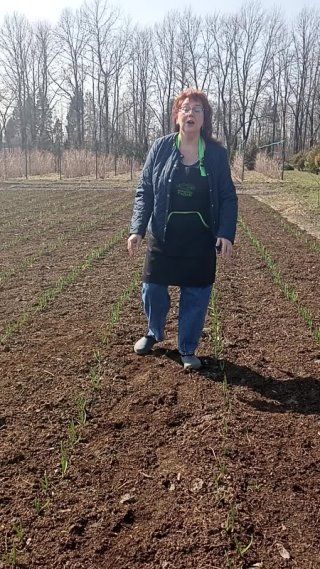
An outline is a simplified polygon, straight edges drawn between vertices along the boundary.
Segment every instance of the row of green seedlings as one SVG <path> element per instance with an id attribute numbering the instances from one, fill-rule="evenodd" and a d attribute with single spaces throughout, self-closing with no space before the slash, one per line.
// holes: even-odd
<path id="1" fill-rule="evenodd" d="M 88 405 L 92 411 L 92 406 L 96 400 L 97 395 L 101 389 L 101 382 L 103 371 L 103 359 L 100 348 L 93 351 L 93 360 L 88 372 L 89 380 L 88 389 L 88 394 L 81 393 L 76 400 L 76 419 L 72 418 L 67 426 L 67 438 L 60 442 L 60 457 L 59 461 L 61 476 L 65 477 L 70 467 L 72 455 L 76 446 L 81 441 L 81 432 L 87 423 Z M 123 310 L 128 303 L 132 295 L 136 290 L 140 282 L 140 269 L 135 271 L 129 284 L 119 297 L 112 307 L 108 318 L 105 330 L 101 335 L 100 339 L 104 347 L 108 346 L 110 342 L 113 330 L 118 322 L 121 314 Z M 37 497 L 34 502 L 34 506 L 38 514 L 41 514 L 49 504 L 48 496 L 49 488 L 49 480 L 46 472 L 40 482 L 40 486 L 43 494 L 42 498 Z"/>
<path id="2" fill-rule="evenodd" d="M 86 396 L 82 392 L 75 401 L 76 411 L 76 416 L 70 420 L 67 426 L 67 435 L 65 439 L 60 442 L 59 467 L 60 472 L 63 479 L 67 475 L 76 446 L 81 440 L 81 435 L 87 423 L 88 405 L 93 403 L 97 394 L 101 389 L 101 380 L 103 372 L 102 354 L 100 350 L 94 350 L 93 355 L 93 361 L 89 371 L 89 387 L 91 392 Z M 108 346 L 111 340 L 113 330 L 118 322 L 123 310 L 128 303 L 132 295 L 137 289 L 140 283 L 140 268 L 135 271 L 131 280 L 128 286 L 121 294 L 110 311 L 105 330 L 101 335 L 101 339 L 103 346 Z M 20 521 L 13 526 L 14 537 L 10 547 L 8 539 L 6 539 L 5 550 L 3 561 L 13 567 L 18 566 L 20 557 L 23 547 L 25 534 Z M 49 478 L 48 474 L 46 470 L 39 484 L 40 491 L 34 500 L 33 506 L 38 516 L 42 515 L 49 508 L 53 494 L 53 485 Z"/>
<path id="3" fill-rule="evenodd" d="M 0 251 L 8 250 L 18 244 L 22 244 L 31 240 L 38 236 L 43 236 L 43 227 L 37 230 L 33 230 L 31 235 L 26 235 L 22 233 L 13 239 L 9 240 L 5 240 L 0 246 Z M 83 224 L 78 228 L 73 229 L 70 231 L 63 233 L 61 237 L 64 238 L 64 236 L 70 237 L 91 228 L 92 226 L 97 225 L 102 222 L 109 217 L 109 213 L 107 215 L 100 218 L 97 222 L 95 221 L 87 222 Z M 45 227 L 45 231 L 47 232 L 57 227 L 57 221 L 56 221 Z M 94 214 L 97 211 L 101 211 L 101 204 L 99 204 L 92 210 L 90 210 L 90 215 Z M 78 213 L 72 216 L 68 216 L 68 220 L 69 222 L 77 219 Z M 118 201 L 122 201 L 117 199 L 115 203 L 107 204 L 114 206 Z M 12 222 L 12 225 L 16 226 L 16 220 Z M 128 201 L 127 206 L 132 202 Z M 82 208 L 85 204 L 81 204 Z"/>
<path id="4" fill-rule="evenodd" d="M 306 245 L 311 251 L 320 252 L 320 243 L 314 239 L 311 239 L 309 235 L 304 233 L 303 231 L 298 228 L 295 227 L 280 216 L 281 217 L 280 222 L 282 226 L 286 229 L 288 233 L 304 242 Z"/>
<path id="5" fill-rule="evenodd" d="M 39 202 L 39 196 L 38 191 L 34 200 L 28 200 L 27 207 L 25 203 L 23 207 L 20 211 L 15 207 L 13 214 L 13 218 L 6 221 L 6 217 L 2 217 L 1 222 L 2 228 L 9 228 L 16 225 L 17 220 L 23 221 L 29 213 L 33 217 L 37 214 L 39 218 L 43 216 L 46 218 L 48 215 L 48 211 L 54 215 L 61 213 L 68 213 L 69 210 L 74 210 L 74 206 L 79 205 L 79 195 L 77 190 L 75 194 L 69 193 L 65 193 L 62 200 L 57 203 L 57 198 L 53 202 L 49 201 L 45 201 L 45 209 L 41 203 L 39 208 L 35 208 L 34 201 L 37 205 Z M 90 192 L 88 192 L 89 199 L 84 199 L 81 195 L 81 206 L 84 208 L 92 203 L 92 196 Z M 95 210 L 101 208 L 101 204 L 95 207 Z M 71 199 L 66 199 L 65 195 L 71 196 Z M 56 192 L 53 189 L 53 194 Z"/>
<path id="6" fill-rule="evenodd" d="M 320 326 L 315 325 L 313 316 L 309 310 L 300 301 L 298 295 L 293 286 L 289 284 L 285 281 L 277 264 L 272 258 L 265 247 L 253 233 L 244 220 L 240 217 L 239 222 L 240 226 L 260 255 L 266 264 L 270 272 L 275 283 L 283 293 L 286 299 L 290 301 L 297 309 L 299 314 L 304 320 L 317 343 L 320 344 Z"/>
<path id="7" fill-rule="evenodd" d="M 88 400 L 83 392 L 77 398 L 75 402 L 76 410 L 76 416 L 70 420 L 67 426 L 67 437 L 60 442 L 59 468 L 62 477 L 66 476 L 70 466 L 71 456 L 76 446 L 81 440 L 81 435 L 87 423 Z M 33 506 L 37 514 L 40 515 L 47 509 L 50 504 L 50 500 L 52 496 L 52 485 L 46 471 L 43 477 L 40 481 L 40 486 L 41 492 L 34 500 Z"/>
<path id="8" fill-rule="evenodd" d="M 101 335 L 102 346 L 108 346 L 113 330 L 118 322 L 123 309 L 128 303 L 133 293 L 137 288 L 140 281 L 140 269 L 135 272 L 131 281 L 128 286 L 121 294 L 111 309 L 107 322 L 105 331 Z M 93 351 L 93 362 L 89 369 L 90 388 L 95 393 L 99 392 L 101 388 L 102 368 L 102 358 L 101 351 L 98 349 Z M 61 456 L 60 463 L 62 475 L 65 475 L 69 464 L 68 454 L 66 449 L 73 448 L 80 438 L 78 437 L 74 421 L 71 421 L 68 426 L 68 438 L 67 445 L 61 444 Z M 82 395 L 77 399 L 78 417 L 78 425 L 83 426 L 86 424 L 87 410 L 86 411 L 87 401 Z"/>
<path id="9" fill-rule="evenodd" d="M 307 233 L 302 230 L 285 219 L 277 212 L 267 204 L 262 204 L 267 208 L 268 212 L 268 216 L 270 213 L 277 221 L 289 234 L 304 242 L 308 248 L 312 251 L 320 252 L 320 243 L 316 239 L 312 239 Z"/>
<path id="10" fill-rule="evenodd" d="M 68 437 L 66 442 L 61 442 L 60 464 L 62 477 L 66 474 L 70 463 L 70 452 L 80 440 L 80 433 L 78 433 L 77 426 L 84 427 L 86 423 L 87 415 L 87 406 L 89 399 L 84 397 L 83 394 L 77 400 L 78 417 L 76 423 L 72 419 L 67 428 Z M 140 268 L 135 271 L 131 280 L 128 286 L 120 295 L 110 310 L 105 329 L 101 334 L 100 339 L 103 347 L 107 347 L 110 342 L 114 328 L 118 322 L 124 307 L 128 305 L 130 299 L 140 283 Z M 90 398 L 91 404 L 95 400 L 93 396 L 97 394 L 101 389 L 101 382 L 103 371 L 103 360 L 100 348 L 93 351 L 93 360 L 89 370 L 89 385 L 91 392 Z"/>
<path id="11" fill-rule="evenodd" d="M 38 313 L 43 311 L 67 288 L 76 281 L 77 278 L 85 271 L 91 267 L 94 263 L 102 258 L 118 244 L 119 244 L 127 233 L 127 228 L 123 228 L 110 238 L 105 244 L 94 249 L 86 256 L 85 260 L 75 267 L 70 270 L 67 274 L 59 278 L 55 284 L 40 295 L 33 306 L 27 309 L 21 314 L 17 320 L 8 324 L 0 337 L 0 344 L 5 344 L 13 334 L 19 331 L 22 327 L 30 322 Z"/>
<path id="12" fill-rule="evenodd" d="M 61 443 L 60 464 L 62 477 L 66 474 L 70 463 L 70 452 L 80 440 L 80 435 L 77 429 L 77 425 L 85 427 L 87 415 L 87 408 L 88 400 L 82 395 L 77 399 L 78 417 L 77 423 L 71 420 L 67 428 L 68 436 L 67 441 Z M 128 286 L 121 294 L 112 307 L 108 318 L 105 330 L 102 333 L 100 339 L 104 347 L 108 346 L 112 337 L 112 333 L 117 323 L 124 308 L 128 303 L 133 293 L 137 288 L 140 281 L 140 269 L 135 272 L 131 281 Z M 89 385 L 93 393 L 96 394 L 101 390 L 101 383 L 103 370 L 101 350 L 97 349 L 93 353 L 93 361 L 89 369 Z M 92 405 L 94 398 L 90 397 Z"/>
<path id="13" fill-rule="evenodd" d="M 69 470 L 72 457 L 74 454 L 76 445 L 81 441 L 81 435 L 87 423 L 88 407 L 95 399 L 92 394 L 97 395 L 101 389 L 101 381 L 103 370 L 102 364 L 103 360 L 102 355 L 100 350 L 94 350 L 93 355 L 93 362 L 89 371 L 89 385 L 91 392 L 87 397 L 83 393 L 75 400 L 76 416 L 70 420 L 67 426 L 67 437 L 60 442 L 59 468 L 62 477 L 66 476 Z M 138 288 L 140 281 L 140 269 L 135 272 L 131 281 L 128 286 L 121 294 L 111 309 L 105 330 L 101 335 L 100 339 L 104 347 L 108 346 L 112 336 L 112 332 L 117 324 L 124 308 L 129 302 L 132 295 Z M 22 560 L 21 556 L 25 540 L 25 533 L 20 520 L 13 525 L 12 531 L 14 536 L 9 545 L 9 540 L 7 535 L 5 539 L 5 552 L 2 558 L 3 562 L 7 564 L 11 567 L 17 567 Z M 46 470 L 39 484 L 40 491 L 33 502 L 33 506 L 38 516 L 43 515 L 50 505 L 53 494 L 53 487 Z"/>
<path id="14" fill-rule="evenodd" d="M 10 240 L 5 240 L 0 246 L 0 251 L 8 250 L 9 249 L 18 243 L 21 244 L 29 241 L 36 236 L 43 236 L 43 227 L 40 228 L 32 230 L 30 234 L 21 233 Z M 11 227 L 16 227 L 19 221 L 21 227 L 25 219 L 29 220 L 25 212 L 22 220 L 17 215 L 13 220 L 6 224 L 1 223 L 1 230 Z M 38 222 L 44 219 L 47 223 L 49 213 L 45 210 L 40 210 L 39 216 L 34 209 L 30 214 L 34 220 L 36 215 Z M 56 220 L 45 228 L 46 232 L 57 227 L 56 214 L 60 212 L 55 208 L 54 210 L 50 209 L 50 216 Z M 90 216 L 101 210 L 101 204 L 97 203 L 93 209 L 90 209 Z M 74 220 L 77 221 L 78 215 L 76 212 L 75 214 L 67 216 L 69 222 Z M 73 212 L 75 205 L 79 205 L 79 196 L 75 202 L 70 204 Z M 82 208 L 86 206 L 86 202 L 81 203 Z M 116 203 L 121 200 L 116 199 Z M 61 205 L 65 209 L 66 206 Z M 115 205 L 113 202 L 111 205 Z M 30 230 L 29 224 L 28 226 Z"/>
<path id="15" fill-rule="evenodd" d="M 25 533 L 21 523 L 21 521 L 16 521 L 12 527 L 13 538 L 9 537 L 8 533 L 5 534 L 4 539 L 4 552 L 1 556 L 1 562 L 10 567 L 17 567 L 19 562 L 20 557 L 20 552 L 24 545 L 25 539 Z"/>
<path id="16" fill-rule="evenodd" d="M 210 338 L 214 357 L 219 363 L 220 370 L 223 374 L 222 386 L 223 404 L 223 410 L 221 430 L 221 457 L 216 457 L 217 463 L 214 479 L 214 485 L 218 503 L 222 502 L 228 506 L 226 517 L 224 524 L 224 530 L 229 541 L 229 546 L 227 551 L 225 551 L 225 568 L 232 569 L 236 567 L 237 562 L 242 562 L 253 544 L 253 535 L 251 535 L 249 542 L 245 544 L 241 543 L 239 537 L 239 531 L 240 521 L 238 515 L 238 506 L 233 496 L 232 479 L 232 474 L 228 466 L 227 457 L 230 452 L 230 419 L 233 413 L 233 400 L 228 382 L 223 355 L 223 338 L 220 315 L 218 307 L 218 296 L 216 291 L 213 287 L 209 308 L 210 320 Z"/>
<path id="17" fill-rule="evenodd" d="M 87 422 L 87 401 L 82 393 L 76 400 L 76 417 L 71 420 L 67 426 L 67 438 L 60 442 L 60 453 L 59 464 L 61 476 L 65 477 L 68 471 L 70 464 L 71 455 L 75 447 L 81 441 L 81 433 Z M 8 535 L 5 536 L 5 550 L 1 560 L 11 567 L 18 567 L 22 562 L 23 548 L 25 545 L 25 533 L 21 521 L 17 521 L 12 528 L 13 538 L 9 539 Z M 33 502 L 33 508 L 38 516 L 42 515 L 50 506 L 53 495 L 53 484 L 48 475 L 46 470 L 40 481 L 38 494 Z"/>
<path id="18" fill-rule="evenodd" d="M 13 276 L 14 276 L 19 272 L 23 272 L 44 255 L 53 253 L 63 246 L 68 239 L 89 230 L 94 230 L 100 225 L 104 224 L 107 220 L 111 219 L 116 215 L 128 208 L 131 203 L 127 203 L 117 208 L 107 214 L 98 220 L 86 222 L 78 226 L 70 231 L 66 232 L 59 236 L 55 243 L 50 246 L 42 247 L 31 256 L 19 263 L 14 267 L 9 268 L 0 272 L 0 285 L 2 285 Z"/>

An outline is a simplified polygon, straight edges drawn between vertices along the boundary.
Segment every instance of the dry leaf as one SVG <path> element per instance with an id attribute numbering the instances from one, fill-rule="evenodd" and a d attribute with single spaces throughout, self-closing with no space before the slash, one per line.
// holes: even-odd
<path id="1" fill-rule="evenodd" d="M 198 478 L 194 480 L 191 486 L 191 491 L 193 492 L 197 492 L 201 490 L 203 488 L 204 482 L 202 479 Z"/>
<path id="2" fill-rule="evenodd" d="M 131 494 L 127 493 L 120 498 L 120 504 L 129 503 L 134 501 L 134 497 Z"/>
<path id="3" fill-rule="evenodd" d="M 275 544 L 278 549 L 280 556 L 284 559 L 290 559 L 290 554 L 284 547 L 281 543 L 277 543 Z"/>

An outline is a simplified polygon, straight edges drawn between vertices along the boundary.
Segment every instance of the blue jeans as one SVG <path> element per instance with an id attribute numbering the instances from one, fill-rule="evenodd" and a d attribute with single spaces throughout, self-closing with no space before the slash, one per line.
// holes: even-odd
<path id="1" fill-rule="evenodd" d="M 204 287 L 180 287 L 180 296 L 178 326 L 178 348 L 181 355 L 185 355 L 194 354 L 199 342 L 203 328 L 212 290 L 212 285 Z M 142 296 L 144 311 L 148 320 L 148 330 L 147 335 L 155 337 L 158 342 L 164 340 L 164 331 L 167 317 L 170 307 L 170 298 L 167 286 L 153 283 L 142 283 Z"/>

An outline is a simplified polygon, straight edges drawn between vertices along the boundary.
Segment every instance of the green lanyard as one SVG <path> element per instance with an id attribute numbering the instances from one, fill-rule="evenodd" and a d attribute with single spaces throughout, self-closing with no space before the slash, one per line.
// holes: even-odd
<path id="1" fill-rule="evenodd" d="M 198 155 L 200 174 L 202 176 L 206 176 L 206 172 L 204 164 L 204 158 L 205 146 L 204 141 L 202 137 L 199 137 L 198 144 Z M 176 145 L 176 148 L 179 149 L 181 144 L 181 136 L 179 132 L 178 134 L 175 141 Z"/>

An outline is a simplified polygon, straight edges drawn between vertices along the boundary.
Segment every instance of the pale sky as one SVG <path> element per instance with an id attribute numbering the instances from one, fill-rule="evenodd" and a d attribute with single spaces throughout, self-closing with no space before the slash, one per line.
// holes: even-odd
<path id="1" fill-rule="evenodd" d="M 197 0 L 195 4 L 187 0 L 159 0 L 122 0 L 111 0 L 109 4 L 120 6 L 124 15 L 130 16 L 132 21 L 144 25 L 153 23 L 158 20 L 161 20 L 164 15 L 172 9 L 176 9 L 180 11 L 191 6 L 194 13 L 201 15 L 218 11 L 222 13 L 235 12 L 240 8 L 243 2 L 235 0 L 223 0 L 223 2 L 211 0 Z M 52 23 L 56 23 L 63 9 L 67 7 L 75 9 L 81 6 L 83 2 L 80 0 L 51 0 L 47 1 L 39 0 L 2 0 L 0 7 L 0 24 L 5 14 L 11 14 L 16 11 L 25 15 L 29 21 L 46 20 Z M 315 7 L 319 4 L 317 0 L 276 0 L 272 1 L 262 0 L 261 5 L 269 9 L 273 5 L 282 9 L 285 20 L 288 21 L 293 17 L 304 7 Z"/>

